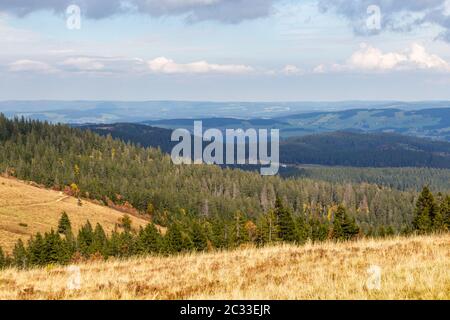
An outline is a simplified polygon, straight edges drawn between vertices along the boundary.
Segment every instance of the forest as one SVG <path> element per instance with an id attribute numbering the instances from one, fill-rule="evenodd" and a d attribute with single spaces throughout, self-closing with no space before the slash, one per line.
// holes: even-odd
<path id="1" fill-rule="evenodd" d="M 91 259 L 125 258 L 142 255 L 164 255 L 177 254 L 182 252 L 224 249 L 233 249 L 246 244 L 261 246 L 284 242 L 289 243 L 302 244 L 309 240 L 315 242 L 328 240 L 339 241 L 346 241 L 365 236 L 375 236 L 380 237 L 391 236 L 395 233 L 391 227 L 381 230 L 376 234 L 365 234 L 361 231 L 354 218 L 349 215 L 343 205 L 339 205 L 331 220 L 325 221 L 300 216 L 294 217 L 291 211 L 283 205 L 281 199 L 277 198 L 275 207 L 260 217 L 255 224 L 238 211 L 233 219 L 226 223 L 215 220 L 186 218 L 173 221 L 164 235 L 151 222 L 137 230 L 132 227 L 130 216 L 124 215 L 111 235 L 107 235 L 100 223 L 93 228 L 89 221 L 78 231 L 78 235 L 74 236 L 70 220 L 66 212 L 62 213 L 57 229 L 43 234 L 39 233 L 28 240 L 26 246 L 20 238 L 15 246 L 11 255 L 5 254 L 0 246 L 0 269 L 11 266 L 18 268 L 25 268 L 55 264 L 66 264 Z M 407 233 L 424 234 L 447 232 L 450 228 L 450 197 L 436 199 L 426 186 L 422 191 L 416 203 L 412 229 Z"/>
<path id="2" fill-rule="evenodd" d="M 262 177 L 257 173 L 209 165 L 173 165 L 169 156 L 154 148 L 145 148 L 107 136 L 103 137 L 89 131 L 84 131 L 64 125 L 54 125 L 38 121 L 22 119 L 9 119 L 0 115 L 0 170 L 3 174 L 38 183 L 46 187 L 63 191 L 74 196 L 108 205 L 117 205 L 136 210 L 158 225 L 167 226 L 177 220 L 216 220 L 225 225 L 236 219 L 237 212 L 245 220 L 257 224 L 259 219 L 275 207 L 276 199 L 280 198 L 295 219 L 304 218 L 311 221 L 330 222 L 340 206 L 344 206 L 350 217 L 354 219 L 364 234 L 383 233 L 386 228 L 397 234 L 413 229 L 414 210 L 419 194 L 415 190 L 402 191 L 375 184 L 329 182 L 307 178 Z M 438 198 L 446 198 L 440 194 Z"/>

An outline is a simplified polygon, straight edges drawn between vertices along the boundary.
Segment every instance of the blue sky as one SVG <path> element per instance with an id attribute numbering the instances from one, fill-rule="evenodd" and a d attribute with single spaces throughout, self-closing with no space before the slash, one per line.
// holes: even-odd
<path id="1" fill-rule="evenodd" d="M 233 101 L 416 100 L 450 100 L 450 0 L 409 1 L 397 0 L 307 0 L 303 1 L 275 0 L 71 0 L 17 0 L 0 3 L 0 100 L 26 100 L 45 99 L 68 100 L 200 100 Z M 81 9 L 81 30 L 71 30 L 66 27 L 68 16 L 65 8 L 74 3 Z M 369 6 L 379 8 L 380 15 L 373 11 L 367 12 Z M 371 24 L 379 20 L 379 27 Z"/>

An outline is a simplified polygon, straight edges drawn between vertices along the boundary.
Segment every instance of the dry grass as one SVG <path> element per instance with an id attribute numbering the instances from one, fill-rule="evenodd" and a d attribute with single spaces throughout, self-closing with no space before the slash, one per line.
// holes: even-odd
<path id="1" fill-rule="evenodd" d="M 450 234 L 437 236 L 402 238 L 382 240 L 362 240 L 357 242 L 337 244 L 333 243 L 309 244 L 300 247 L 285 245 L 263 248 L 244 248 L 229 252 L 218 252 L 185 255 L 176 257 L 158 257 L 138 258 L 125 261 L 99 262 L 79 265 L 81 272 L 81 289 L 69 290 L 66 285 L 70 275 L 67 268 L 59 267 L 26 271 L 8 270 L 0 272 L 0 299 L 450 299 Z M 381 267 L 381 290 L 370 290 L 365 286 L 368 276 L 367 269 L 373 264 Z"/>
<path id="2" fill-rule="evenodd" d="M 82 207 L 78 206 L 77 199 L 73 197 L 68 197 L 59 192 L 35 187 L 15 179 L 0 177 L 0 245 L 9 253 L 19 238 L 26 239 L 38 232 L 42 233 L 56 228 L 62 211 L 66 211 L 70 218 L 75 231 L 89 219 L 92 224 L 100 223 L 108 232 L 113 229 L 119 218 L 123 216 L 123 213 L 107 207 L 84 201 Z M 135 227 L 142 225 L 146 225 L 148 222 L 142 219 L 131 217 Z"/>

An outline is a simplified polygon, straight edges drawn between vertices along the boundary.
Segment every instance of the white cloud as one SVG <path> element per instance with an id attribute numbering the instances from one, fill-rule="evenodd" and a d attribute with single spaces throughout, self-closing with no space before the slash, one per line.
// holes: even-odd
<path id="1" fill-rule="evenodd" d="M 298 75 L 303 73 L 301 69 L 294 65 L 287 65 L 282 69 L 282 73 L 286 75 Z"/>
<path id="2" fill-rule="evenodd" d="M 61 63 L 62 65 L 82 71 L 101 71 L 105 67 L 104 63 L 101 62 L 95 59 L 87 57 L 73 57 L 67 59 Z"/>
<path id="3" fill-rule="evenodd" d="M 317 66 L 313 71 L 317 73 L 348 71 L 373 72 L 401 71 L 402 70 L 427 70 L 441 72 L 450 72 L 450 64 L 440 57 L 434 54 L 428 53 L 425 47 L 417 43 L 413 43 L 409 48 L 401 52 L 387 52 L 385 53 L 381 50 L 372 46 L 363 43 L 357 51 L 352 54 L 345 64 L 321 65 Z"/>
<path id="4" fill-rule="evenodd" d="M 54 68 L 48 64 L 44 62 L 32 60 L 22 59 L 24 60 L 18 60 L 10 64 L 9 65 L 9 70 L 12 72 L 28 72 L 49 73 L 53 73 L 58 71 Z"/>
<path id="5" fill-rule="evenodd" d="M 189 63 L 182 64 L 178 63 L 171 59 L 164 57 L 159 57 L 148 62 L 148 66 L 151 72 L 155 73 L 174 74 L 184 74 L 188 73 L 195 74 L 220 73 L 225 74 L 242 74 L 252 72 L 253 68 L 249 66 L 244 65 L 226 64 L 212 64 L 205 61 L 200 61 Z"/>

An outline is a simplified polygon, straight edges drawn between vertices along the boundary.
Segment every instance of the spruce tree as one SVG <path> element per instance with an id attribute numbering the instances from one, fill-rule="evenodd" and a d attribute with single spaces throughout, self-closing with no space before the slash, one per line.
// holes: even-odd
<path id="1" fill-rule="evenodd" d="M 58 225 L 58 233 L 66 235 L 67 233 L 71 232 L 71 223 L 69 218 L 66 212 L 64 211 L 63 211 L 60 218 Z"/>
<path id="2" fill-rule="evenodd" d="M 343 226 L 345 212 L 345 208 L 341 205 L 339 205 L 336 212 L 334 216 L 333 226 L 332 233 L 333 238 L 337 240 L 344 240 L 345 236 Z"/>
<path id="3" fill-rule="evenodd" d="M 108 239 L 107 238 L 106 234 L 102 226 L 98 223 L 97 223 L 94 231 L 91 252 L 95 254 L 95 253 L 99 253 L 100 254 L 105 258 L 107 258 Z"/>
<path id="4" fill-rule="evenodd" d="M 433 229 L 433 221 L 434 221 L 437 209 L 436 208 L 436 204 L 433 196 L 428 187 L 424 187 L 416 203 L 415 216 L 413 221 L 413 225 L 416 231 L 421 234 L 430 233 Z"/>
<path id="5" fill-rule="evenodd" d="M 12 256 L 13 256 L 13 265 L 20 269 L 24 269 L 28 267 L 29 265 L 28 257 L 28 253 L 23 242 L 20 238 L 15 245 Z"/>
<path id="6" fill-rule="evenodd" d="M 275 205 L 275 214 L 277 222 L 278 238 L 283 241 L 289 242 L 293 242 L 298 241 L 298 234 L 295 223 L 290 210 L 284 207 L 280 198 L 277 198 Z"/>
<path id="7" fill-rule="evenodd" d="M 0 270 L 6 267 L 7 263 L 7 259 L 3 251 L 2 247 L 0 247 Z"/>
<path id="8" fill-rule="evenodd" d="M 298 239 L 299 243 L 305 243 L 310 236 L 311 231 L 310 228 L 309 224 L 307 222 L 306 217 L 302 214 L 300 214 L 297 218 L 297 223 Z"/>
<path id="9" fill-rule="evenodd" d="M 44 237 L 39 233 L 38 233 L 28 241 L 28 252 L 29 262 L 31 265 L 38 266 L 44 266 L 48 258 L 47 253 L 45 249 L 45 244 Z"/>
<path id="10" fill-rule="evenodd" d="M 172 223 L 169 227 L 167 233 L 165 237 L 166 248 L 166 252 L 171 253 L 177 253 L 182 251 L 183 249 L 183 241 L 182 234 L 179 227 L 177 223 Z"/>
<path id="11" fill-rule="evenodd" d="M 157 253 L 161 251 L 161 236 L 159 232 L 156 228 L 153 223 L 148 223 L 145 228 L 141 228 L 139 232 L 138 239 L 138 251 L 146 254 L 153 253 Z"/>
<path id="12" fill-rule="evenodd" d="M 237 210 L 234 215 L 233 221 L 232 238 L 232 245 L 234 246 L 238 246 L 248 241 L 248 234 L 246 231 L 245 226 L 246 220 L 244 214 L 239 210 Z"/>
<path id="13" fill-rule="evenodd" d="M 84 257 L 88 257 L 95 252 L 92 251 L 92 245 L 94 237 L 94 235 L 91 223 L 90 224 L 89 219 L 84 226 L 82 226 L 78 233 L 77 242 L 79 251 Z"/>
<path id="14" fill-rule="evenodd" d="M 200 251 L 206 250 L 208 243 L 208 241 L 204 231 L 202 227 L 198 222 L 194 222 L 192 229 L 192 241 L 194 249 Z"/>
<path id="15" fill-rule="evenodd" d="M 132 230 L 132 222 L 129 216 L 129 215 L 126 214 L 121 218 L 120 223 L 121 221 L 121 226 L 125 232 L 131 232 Z"/>
<path id="16" fill-rule="evenodd" d="M 349 240 L 353 238 L 358 235 L 360 230 L 354 218 L 349 216 L 346 209 L 343 205 L 339 205 L 335 214 L 333 225 L 333 230 L 332 234 L 334 239 L 339 240 Z"/>
<path id="17" fill-rule="evenodd" d="M 443 222 L 443 230 L 447 230 L 450 231 L 450 196 L 448 196 L 444 198 L 440 205 L 439 210 L 439 215 Z"/>

